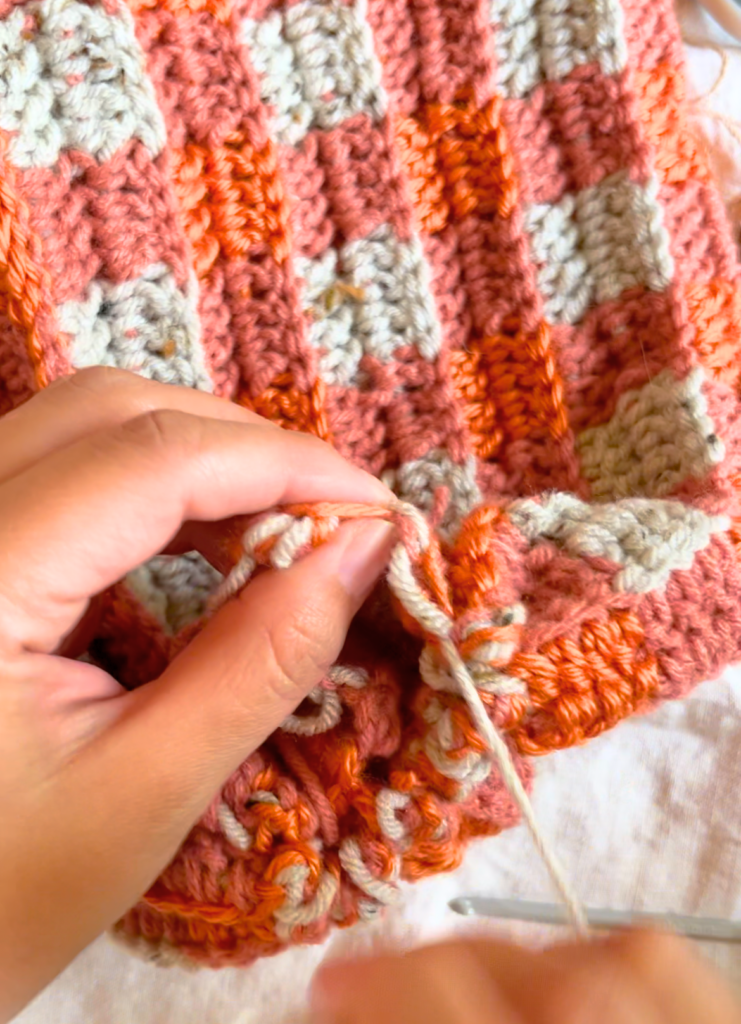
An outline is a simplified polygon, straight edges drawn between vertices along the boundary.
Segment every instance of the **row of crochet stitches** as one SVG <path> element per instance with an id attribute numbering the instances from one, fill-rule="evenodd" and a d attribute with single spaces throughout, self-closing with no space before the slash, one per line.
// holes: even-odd
<path id="1" fill-rule="evenodd" d="M 290 428 L 313 432 L 382 478 L 423 517 L 424 545 L 398 523 L 424 620 L 379 591 L 337 665 L 299 711 L 228 783 L 156 886 L 119 926 L 122 934 L 168 957 L 176 950 L 207 963 L 239 963 L 376 913 L 397 895 L 397 882 L 454 867 L 471 837 L 495 833 L 515 821 L 516 812 L 459 697 L 432 627 L 439 620 L 497 725 L 506 733 L 522 780 L 530 781 L 529 756 L 583 741 L 654 700 L 680 694 L 740 654 L 741 618 L 734 482 L 739 471 L 738 341 L 741 317 L 736 257 L 719 199 L 685 121 L 680 45 L 669 0 L 134 0 L 2 0 L 0 7 L 0 413 L 72 367 L 115 365 L 170 383 L 212 390 Z M 156 677 L 204 611 L 217 574 L 193 555 L 148 563 L 108 595 L 99 647 L 127 686 Z M 285 568 L 337 523 L 319 510 L 292 510 L 253 523 L 234 562 Z"/>

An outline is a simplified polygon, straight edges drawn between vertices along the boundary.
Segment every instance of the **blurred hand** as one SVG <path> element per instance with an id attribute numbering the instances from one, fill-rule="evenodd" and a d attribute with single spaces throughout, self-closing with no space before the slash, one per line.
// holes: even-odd
<path id="1" fill-rule="evenodd" d="M 368 522 L 345 525 L 332 540 L 286 572 L 262 574 L 220 612 L 157 681 L 129 693 L 101 669 L 64 656 L 76 652 L 93 597 L 157 552 L 194 547 L 213 557 L 219 521 L 289 502 L 328 500 L 386 503 L 390 492 L 315 438 L 283 431 L 233 404 L 193 391 L 156 384 L 118 371 L 92 370 L 58 383 L 0 421 L 0 747 L 3 770 L 0 792 L 0 1020 L 7 1020 L 105 927 L 113 923 L 150 886 L 226 778 L 300 702 L 340 652 L 349 623 L 386 564 L 390 542 L 389 526 Z"/>
<path id="2" fill-rule="evenodd" d="M 729 990 L 686 941 L 661 933 L 630 931 L 587 943 L 564 943 L 538 953 L 499 941 L 481 939 L 449 942 L 400 955 L 385 955 L 352 962 L 335 962 L 321 968 L 315 982 L 314 997 L 317 1024 L 740 1024 L 741 1012 Z"/>

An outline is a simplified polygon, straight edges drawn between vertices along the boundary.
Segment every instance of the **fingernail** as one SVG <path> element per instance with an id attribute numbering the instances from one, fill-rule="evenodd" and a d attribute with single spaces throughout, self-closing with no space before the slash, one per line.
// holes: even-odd
<path id="1" fill-rule="evenodd" d="M 385 569 L 389 559 L 393 543 L 394 529 L 389 523 L 377 520 L 364 520 L 346 524 L 338 535 L 337 540 L 344 543 L 337 570 L 340 581 L 349 594 L 360 603 L 364 601 Z"/>

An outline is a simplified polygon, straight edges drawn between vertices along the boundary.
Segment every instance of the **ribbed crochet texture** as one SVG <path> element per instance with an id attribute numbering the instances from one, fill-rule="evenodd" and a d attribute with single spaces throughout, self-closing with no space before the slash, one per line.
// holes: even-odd
<path id="1" fill-rule="evenodd" d="M 741 654 L 741 579 L 736 489 L 741 453 L 738 344 L 741 315 L 738 263 L 722 206 L 685 119 L 681 48 L 669 0 L 131 0 L 0 0 L 0 413 L 71 368 L 114 364 L 162 381 L 215 391 L 291 429 L 313 432 L 388 482 L 402 500 L 422 512 L 430 534 L 426 548 L 402 516 L 398 523 L 407 568 L 427 603 L 421 618 L 382 585 L 358 618 L 340 662 L 283 727 L 230 779 L 155 886 L 119 925 L 119 933 L 163 960 L 184 956 L 211 965 L 238 964 L 370 916 L 396 897 L 398 878 L 414 879 L 457 866 L 469 839 L 499 832 L 518 817 L 441 654 L 441 621 L 528 785 L 534 756 L 581 742 L 662 699 L 679 696 Z M 197 627 L 219 578 L 198 556 L 153 560 L 108 593 L 95 655 L 128 686 L 154 679 Z M 284 568 L 337 527 L 332 509 L 278 510 L 255 521 L 231 556 Z"/>

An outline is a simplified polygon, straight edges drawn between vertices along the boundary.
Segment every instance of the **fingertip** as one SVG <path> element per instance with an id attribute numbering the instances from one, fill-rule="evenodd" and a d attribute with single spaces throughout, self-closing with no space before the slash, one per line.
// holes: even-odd
<path id="1" fill-rule="evenodd" d="M 289 471 L 285 481 L 285 491 L 278 503 L 283 504 L 310 501 L 334 501 L 364 503 L 387 508 L 398 499 L 387 485 L 365 468 L 347 460 L 333 445 L 311 434 L 280 429 L 278 442 L 281 449 L 283 466 Z M 298 493 L 295 486 L 298 477 L 302 480 L 302 493 Z M 309 492 L 313 492 L 314 497 L 309 497 Z"/>
<path id="2" fill-rule="evenodd" d="M 380 479 L 370 474 L 365 474 L 369 477 L 376 501 L 384 507 L 388 507 L 399 500 L 391 489 Z"/>
<path id="3" fill-rule="evenodd" d="M 393 545 L 395 532 L 393 526 L 387 522 L 370 519 L 347 523 L 341 530 L 338 541 L 343 544 L 337 567 L 337 574 L 340 582 L 358 608 L 363 603 L 384 571 L 388 563 Z"/>

